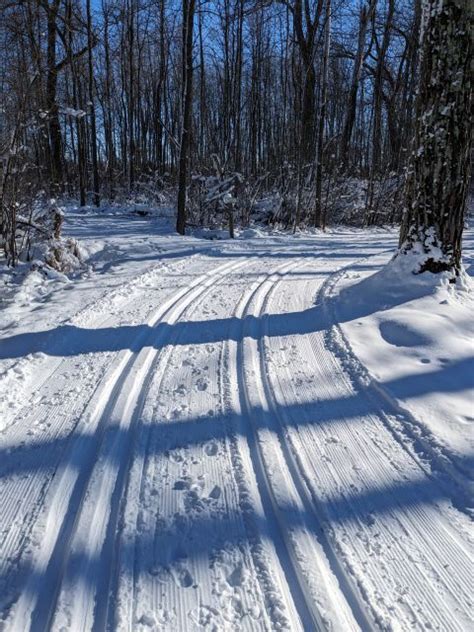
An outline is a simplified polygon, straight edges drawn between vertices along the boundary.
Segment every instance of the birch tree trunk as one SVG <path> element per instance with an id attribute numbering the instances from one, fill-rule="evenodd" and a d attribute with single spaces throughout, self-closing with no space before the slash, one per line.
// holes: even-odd
<path id="1" fill-rule="evenodd" d="M 417 117 L 414 146 L 408 171 L 405 196 L 405 213 L 400 234 L 401 252 L 406 252 L 421 244 L 427 257 L 419 271 L 441 272 L 447 269 L 459 274 L 461 259 L 461 243 L 469 178 L 472 137 L 472 52 L 473 10 L 470 0 L 425 0 L 423 8 L 421 73 L 417 107 Z"/>

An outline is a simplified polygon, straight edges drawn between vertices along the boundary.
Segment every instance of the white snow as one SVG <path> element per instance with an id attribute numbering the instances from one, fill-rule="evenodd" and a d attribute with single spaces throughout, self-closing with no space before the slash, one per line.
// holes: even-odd
<path id="1" fill-rule="evenodd" d="M 67 277 L 20 269 L 1 273 L 0 334 L 0 629 L 5 630 L 271 630 L 472 630 L 472 538 L 470 505 L 472 485 L 472 293 L 467 276 L 456 289 L 442 277 L 410 274 L 410 260 L 399 258 L 384 268 L 397 244 L 395 231 L 336 229 L 322 233 L 291 235 L 251 228 L 230 241 L 225 234 L 178 237 L 158 214 L 142 217 L 113 209 L 99 213 L 67 210 L 67 234 L 78 240 L 85 267 Z M 467 272 L 474 253 L 471 230 L 465 242 Z"/>
<path id="2" fill-rule="evenodd" d="M 341 327 L 354 352 L 380 389 L 389 393 L 419 421 L 435 442 L 450 452 L 452 457 L 467 458 L 474 453 L 474 437 L 471 429 L 474 420 L 472 384 L 474 372 L 474 332 L 472 280 L 465 274 L 455 286 L 450 283 L 448 275 L 426 273 L 419 275 L 410 274 L 415 266 L 412 255 L 401 255 L 377 273 L 377 268 L 386 261 L 386 257 L 374 257 L 364 265 L 360 271 L 348 271 L 338 284 L 339 303 L 336 308 Z"/>

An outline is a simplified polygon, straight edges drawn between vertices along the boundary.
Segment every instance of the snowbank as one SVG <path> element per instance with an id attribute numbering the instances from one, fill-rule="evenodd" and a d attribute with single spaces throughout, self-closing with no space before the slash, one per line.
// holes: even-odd
<path id="1" fill-rule="evenodd" d="M 448 273 L 435 275 L 430 273 L 413 274 L 419 263 L 420 254 L 415 253 L 396 257 L 387 263 L 387 255 L 371 258 L 369 263 L 361 263 L 357 272 L 353 268 L 341 278 L 336 290 L 335 312 L 341 324 L 341 330 L 353 351 L 379 388 L 391 396 L 419 422 L 423 431 L 428 432 L 434 446 L 440 446 L 456 460 L 466 460 L 474 451 L 473 421 L 474 331 L 472 281 L 464 271 L 456 285 L 451 284 Z"/>

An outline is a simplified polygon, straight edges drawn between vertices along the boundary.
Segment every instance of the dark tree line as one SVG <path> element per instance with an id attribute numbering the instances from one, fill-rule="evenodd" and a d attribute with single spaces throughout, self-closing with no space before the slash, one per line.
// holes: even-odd
<path id="1" fill-rule="evenodd" d="M 287 192 L 281 196 L 287 222 L 326 225 L 328 193 L 341 178 L 358 178 L 364 181 L 364 220 L 367 225 L 380 221 L 387 181 L 400 183 L 415 130 L 415 101 L 420 69 L 421 0 L 143 0 L 0 0 L 0 44 L 3 63 L 0 69 L 0 143 L 2 154 L 2 230 L 8 256 L 14 257 L 15 204 L 43 189 L 51 196 L 77 196 L 81 205 L 138 193 L 152 196 L 166 187 L 178 187 L 178 230 L 184 233 L 189 205 L 186 194 L 191 174 L 215 175 L 218 162 L 220 178 L 237 173 L 260 190 L 278 185 Z M 290 188 L 295 194 L 288 204 Z M 460 10 L 468 13 L 468 2 Z"/>

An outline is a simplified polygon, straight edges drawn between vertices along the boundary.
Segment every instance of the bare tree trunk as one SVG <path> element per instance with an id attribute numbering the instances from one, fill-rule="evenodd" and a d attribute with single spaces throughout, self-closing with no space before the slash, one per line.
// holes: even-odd
<path id="1" fill-rule="evenodd" d="M 303 65 L 302 84 L 302 102 L 301 107 L 303 146 L 303 157 L 306 162 L 311 162 L 314 154 L 314 130 L 315 108 L 315 95 L 316 79 L 314 65 L 314 60 L 316 48 L 316 37 L 319 26 L 324 0 L 317 0 L 314 17 L 311 19 L 311 0 L 295 0 L 291 6 L 296 38 L 300 52 Z"/>
<path id="2" fill-rule="evenodd" d="M 93 201 L 95 206 L 100 207 L 99 175 L 98 170 L 96 122 L 94 100 L 94 86 L 93 63 L 93 57 L 92 53 L 93 47 L 92 21 L 91 16 L 91 0 L 86 0 L 87 26 L 88 54 L 88 86 L 90 114 L 90 136 L 92 160 L 93 192 L 94 190 Z"/>
<path id="3" fill-rule="evenodd" d="M 382 153 L 382 115 L 384 79 L 385 63 L 387 52 L 389 46 L 395 5 L 395 0 L 388 0 L 388 8 L 387 17 L 385 23 L 381 46 L 377 46 L 378 54 L 374 85 L 374 117 L 372 147 L 372 174 L 374 178 L 379 172 L 381 167 Z M 375 36 L 375 41 L 377 44 L 377 37 Z"/>
<path id="4" fill-rule="evenodd" d="M 128 165 L 129 191 L 133 191 L 135 184 L 135 135 L 134 131 L 135 125 L 135 92 L 134 87 L 135 83 L 134 70 L 134 57 L 135 35 L 134 21 L 135 7 L 135 0 L 130 0 L 128 11 L 127 37 L 128 51 L 128 96 L 127 107 L 128 129 Z"/>
<path id="5" fill-rule="evenodd" d="M 340 157 L 343 167 L 347 167 L 349 160 L 349 154 L 350 144 L 354 123 L 356 118 L 357 96 L 363 65 L 365 44 L 368 23 L 371 18 L 377 0 L 371 0 L 370 5 L 362 4 L 360 11 L 359 24 L 358 43 L 356 55 L 354 62 L 350 91 L 340 146 Z"/>
<path id="6" fill-rule="evenodd" d="M 49 118 L 50 165 L 50 174 L 52 191 L 57 192 L 62 190 L 63 180 L 62 147 L 61 129 L 59 119 L 59 113 L 56 95 L 57 89 L 57 73 L 56 60 L 57 18 L 60 4 L 60 0 L 53 0 L 51 4 L 45 5 L 47 8 L 47 68 L 46 91 L 46 101 Z"/>
<path id="7" fill-rule="evenodd" d="M 73 0 L 68 0 L 66 8 L 66 21 L 68 29 L 67 48 L 67 54 L 71 68 L 73 105 L 76 110 L 81 110 L 82 104 L 79 100 L 78 94 L 79 88 L 78 86 L 79 82 L 77 70 L 77 63 L 73 56 L 73 26 L 72 22 L 73 8 Z M 77 160 L 78 174 L 79 196 L 79 202 L 81 207 L 86 206 L 86 185 L 84 141 L 84 121 L 82 116 L 75 118 L 75 128 L 77 140 Z"/>
<path id="8" fill-rule="evenodd" d="M 242 80 L 243 58 L 243 41 L 244 7 L 244 0 L 238 0 L 238 4 L 237 45 L 235 67 L 235 84 L 233 104 L 234 118 L 234 166 L 236 171 L 240 171 L 242 166 L 241 143 L 241 125 L 242 117 L 241 113 L 242 105 Z"/>
<path id="9" fill-rule="evenodd" d="M 115 163 L 114 133 L 113 126 L 112 109 L 113 107 L 111 94 L 112 68 L 110 56 L 109 28 L 109 8 L 105 1 L 103 0 L 102 10 L 103 12 L 104 36 L 103 34 L 105 65 L 104 90 L 105 107 L 104 108 L 104 129 L 107 163 L 108 194 L 111 199 L 114 194 L 114 189 L 113 182 Z"/>
<path id="10" fill-rule="evenodd" d="M 419 271 L 441 272 L 447 269 L 459 274 L 461 262 L 461 244 L 469 179 L 471 146 L 472 142 L 472 37 L 474 12 L 469 0 L 426 0 L 424 8 L 421 76 L 417 107 L 417 120 L 414 145 L 407 180 L 405 198 L 406 208 L 400 234 L 401 252 L 407 252 L 417 244 L 423 248 L 426 258 Z"/>
<path id="11" fill-rule="evenodd" d="M 159 46 L 160 56 L 159 75 L 158 84 L 156 88 L 156 98 L 155 102 L 156 106 L 155 113 L 155 117 L 157 117 L 156 126 L 155 137 L 157 166 L 162 175 L 165 170 L 165 147 L 163 119 L 163 105 L 165 101 L 166 75 L 167 70 L 165 36 L 165 0 L 162 0 L 160 4 L 160 42 Z"/>
<path id="12" fill-rule="evenodd" d="M 179 165 L 177 212 L 177 233 L 185 235 L 186 219 L 186 189 L 188 174 L 188 158 L 191 129 L 192 96 L 193 94 L 193 33 L 195 6 L 195 0 L 183 0 L 183 29 L 182 27 L 183 45 L 182 75 L 183 81 L 183 109 Z"/>
<path id="13" fill-rule="evenodd" d="M 321 99 L 318 126 L 317 155 L 316 160 L 316 180 L 314 224 L 317 228 L 321 226 L 322 214 L 322 184 L 323 170 L 324 132 L 327 104 L 328 78 L 329 56 L 331 32 L 331 0 L 326 0 L 325 15 L 324 46 L 322 65 L 322 76 Z"/>

